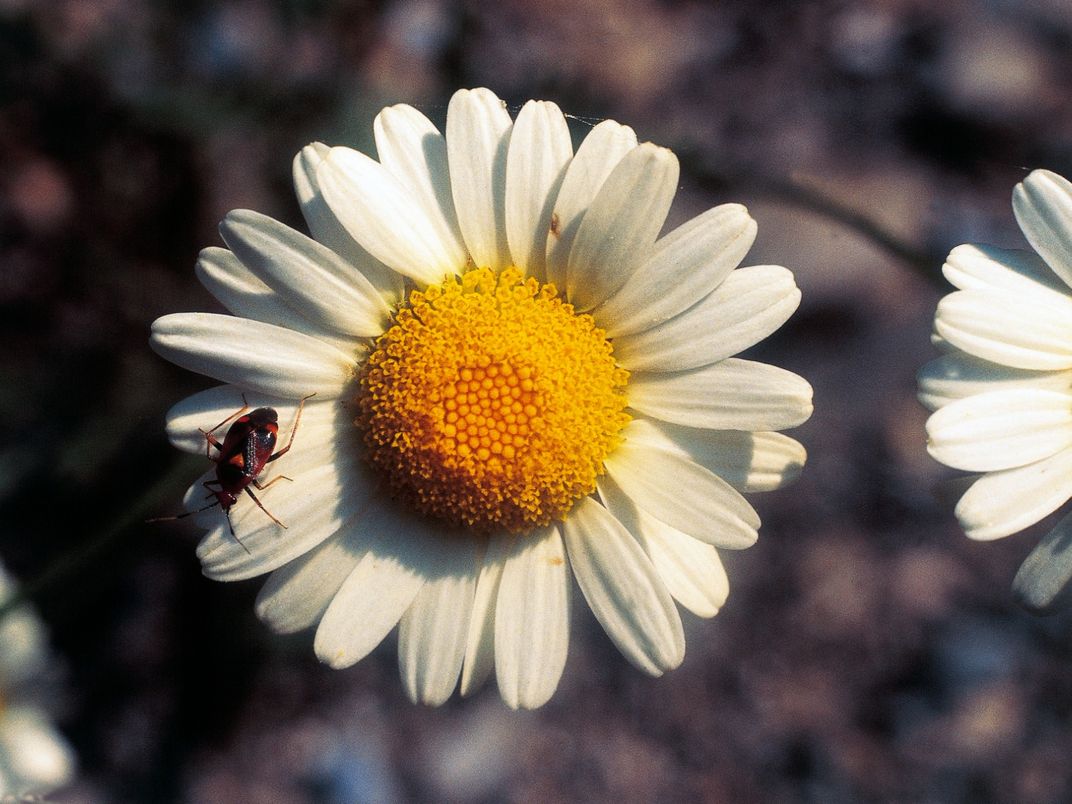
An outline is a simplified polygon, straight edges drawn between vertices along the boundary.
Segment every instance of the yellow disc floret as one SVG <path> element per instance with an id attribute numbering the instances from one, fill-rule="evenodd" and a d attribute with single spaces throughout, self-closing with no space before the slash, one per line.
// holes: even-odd
<path id="1" fill-rule="evenodd" d="M 592 492 L 606 456 L 616 446 L 621 429 L 628 421 L 624 389 L 629 374 L 614 363 L 611 344 L 589 315 L 579 315 L 558 296 L 553 285 L 542 285 L 513 267 L 498 274 L 482 268 L 411 293 L 393 325 L 380 337 L 361 374 L 357 425 L 363 429 L 369 460 L 404 502 L 427 514 L 485 531 L 503 528 L 516 533 L 563 517 L 578 499 Z"/>

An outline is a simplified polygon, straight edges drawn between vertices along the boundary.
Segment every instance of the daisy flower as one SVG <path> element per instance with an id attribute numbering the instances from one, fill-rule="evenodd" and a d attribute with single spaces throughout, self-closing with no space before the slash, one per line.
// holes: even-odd
<path id="1" fill-rule="evenodd" d="M 66 784 L 73 778 L 75 761 L 72 749 L 51 723 L 46 710 L 50 672 L 53 668 L 42 625 L 35 613 L 26 606 L 19 606 L 8 612 L 0 622 L 0 799 L 42 795 Z M 0 565 L 0 606 L 15 593 L 14 583 Z"/>
<path id="2" fill-rule="evenodd" d="M 259 494 L 282 528 L 246 499 L 231 510 L 237 540 L 218 509 L 198 514 L 210 530 L 197 549 L 207 577 L 233 581 L 270 573 L 256 603 L 257 614 L 278 633 L 316 627 L 314 650 L 332 668 L 362 660 L 396 625 L 403 686 L 412 700 L 439 705 L 457 688 L 468 694 L 494 672 L 502 698 L 511 707 L 537 708 L 554 693 L 566 661 L 573 579 L 602 627 L 629 661 L 656 677 L 682 662 L 685 641 L 676 602 L 704 618 L 716 614 L 729 590 L 717 548 L 744 549 L 756 540 L 760 520 L 741 492 L 778 488 L 799 473 L 806 454 L 797 442 L 774 431 L 799 425 L 811 414 L 811 388 L 796 374 L 732 356 L 774 332 L 797 308 L 800 294 L 788 269 L 767 265 L 734 270 L 755 239 L 756 225 L 740 205 L 717 206 L 659 238 L 678 184 L 678 163 L 671 151 L 637 140 L 633 130 L 610 120 L 593 127 L 575 153 L 563 114 L 553 103 L 529 101 L 513 121 L 502 102 L 486 88 L 456 92 L 448 107 L 445 136 L 419 111 L 403 104 L 384 109 L 374 121 L 378 161 L 349 148 L 310 144 L 293 162 L 297 195 L 314 240 L 254 211 L 232 211 L 220 226 L 226 249 L 206 248 L 196 268 L 203 283 L 234 315 L 191 313 L 165 316 L 153 324 L 152 347 L 176 364 L 230 384 L 181 401 L 168 415 L 168 433 L 177 447 L 205 453 L 204 429 L 228 417 L 242 402 L 277 409 L 282 439 L 309 393 L 292 452 L 268 466 L 261 485 L 282 473 L 289 479 Z M 211 472 L 188 492 L 188 507 L 200 508 Z"/>
<path id="3" fill-rule="evenodd" d="M 958 289 L 941 300 L 935 316 L 936 339 L 948 352 L 922 369 L 919 380 L 921 401 L 934 411 L 927 423 L 928 449 L 936 460 L 958 469 L 982 473 L 960 499 L 954 511 L 970 539 L 995 540 L 1027 528 L 1061 507 L 1072 495 L 1072 184 L 1055 173 L 1037 169 L 1015 188 L 1012 199 L 1015 218 L 1033 250 L 1006 250 L 990 246 L 960 245 L 949 254 L 942 273 Z M 1051 606 L 1072 575 L 1072 517 L 1065 517 L 1024 562 L 1013 585 L 1026 606 L 1041 610 Z"/>

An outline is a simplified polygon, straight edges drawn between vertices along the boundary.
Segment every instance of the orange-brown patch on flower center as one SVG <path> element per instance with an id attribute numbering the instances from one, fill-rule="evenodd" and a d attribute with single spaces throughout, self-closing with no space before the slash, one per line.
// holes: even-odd
<path id="1" fill-rule="evenodd" d="M 628 421 L 624 391 L 628 374 L 614 363 L 611 344 L 589 315 L 579 315 L 558 296 L 553 284 L 542 285 L 512 266 L 499 274 L 481 268 L 410 294 L 391 328 L 379 338 L 360 375 L 357 425 L 363 430 L 368 459 L 405 503 L 448 522 L 487 531 L 503 528 L 516 533 L 562 518 L 578 499 L 592 492 L 606 456 L 617 445 L 620 431 Z"/>

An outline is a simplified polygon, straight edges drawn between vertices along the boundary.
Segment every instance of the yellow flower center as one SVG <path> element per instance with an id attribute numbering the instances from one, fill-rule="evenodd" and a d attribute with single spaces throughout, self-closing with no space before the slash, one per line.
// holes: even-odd
<path id="1" fill-rule="evenodd" d="M 363 429 L 369 460 L 406 504 L 449 522 L 487 531 L 502 528 L 516 533 L 562 518 L 577 500 L 593 491 L 605 458 L 617 444 L 620 431 L 628 421 L 624 389 L 629 374 L 614 363 L 611 344 L 589 315 L 580 315 L 559 298 L 553 284 L 542 285 L 512 266 L 498 274 L 482 268 L 411 293 L 396 316 L 396 323 L 379 338 L 361 373 L 357 425 Z"/>

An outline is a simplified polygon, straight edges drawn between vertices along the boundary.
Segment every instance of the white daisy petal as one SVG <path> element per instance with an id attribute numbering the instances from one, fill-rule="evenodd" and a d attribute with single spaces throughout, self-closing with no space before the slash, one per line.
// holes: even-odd
<path id="1" fill-rule="evenodd" d="M 616 338 L 614 344 L 615 354 L 620 364 L 631 371 L 680 371 L 711 364 L 734 355 L 764 339 L 779 328 L 798 307 L 801 296 L 790 271 L 778 266 L 754 266 L 735 270 L 711 293 L 680 315 L 646 331 Z"/>
<path id="2" fill-rule="evenodd" d="M 227 248 L 203 251 L 197 270 L 206 286 L 236 317 L 204 314 L 167 315 L 154 323 L 151 346 L 168 360 L 226 383 L 181 401 L 167 413 L 167 435 L 178 448 L 204 456 L 204 472 L 182 499 L 192 521 L 207 530 L 197 550 L 205 576 L 227 582 L 271 573 L 257 598 L 256 613 L 277 633 L 315 627 L 314 652 L 333 669 L 359 662 L 398 625 L 398 660 L 403 686 L 412 701 L 439 706 L 455 691 L 471 695 L 494 671 L 502 700 L 511 708 L 537 708 L 554 694 L 567 661 L 573 574 L 604 629 L 630 661 L 655 676 L 683 661 L 684 636 L 674 599 L 701 616 L 711 617 L 725 601 L 729 585 L 715 546 L 742 548 L 756 541 L 759 518 L 740 492 L 779 488 L 798 474 L 806 458 L 802 445 L 773 431 L 801 423 L 811 411 L 811 387 L 779 368 L 731 358 L 775 330 L 800 302 L 791 273 L 773 265 L 734 270 L 755 238 L 756 225 L 740 204 L 717 206 L 658 240 L 677 187 L 678 159 L 611 120 L 595 126 L 574 156 L 566 118 L 554 103 L 533 100 L 522 108 L 516 123 L 491 90 L 461 90 L 451 98 L 444 137 L 424 115 L 406 104 L 383 109 L 373 124 L 379 161 L 349 148 L 310 144 L 292 162 L 296 193 L 314 240 L 254 211 L 232 211 L 220 226 Z M 586 466 L 599 469 L 598 491 L 621 519 L 575 482 Z M 981 264 L 971 277 L 1017 269 Z"/>
<path id="3" fill-rule="evenodd" d="M 196 274 L 204 287 L 228 310 L 234 315 L 297 331 L 325 341 L 338 348 L 344 348 L 353 343 L 353 339 L 318 326 L 286 304 L 283 299 L 245 267 L 237 257 L 228 250 L 217 247 L 209 247 L 201 251 L 195 267 Z"/>
<path id="4" fill-rule="evenodd" d="M 1067 600 L 1069 584 L 1072 579 L 1072 514 L 1063 518 L 1051 532 L 1047 534 L 1023 562 L 1013 581 L 1013 592 L 1022 606 L 1030 611 L 1042 614 L 1050 613 L 1058 602 Z"/>
<path id="5" fill-rule="evenodd" d="M 943 274 L 950 283 L 962 290 L 995 290 L 1019 294 L 1038 294 L 1041 299 L 1053 299 L 1055 294 L 1061 295 L 1067 292 L 1067 287 L 1036 254 L 1027 250 L 1009 250 L 987 245 L 965 244 L 952 249 L 943 267 Z"/>
<path id="6" fill-rule="evenodd" d="M 466 645 L 466 652 L 459 689 L 461 695 L 468 696 L 480 688 L 494 670 L 495 662 L 494 632 L 498 592 L 507 553 L 512 549 L 512 542 L 516 537 L 500 534 L 490 538 L 483 559 L 477 584 Z"/>
<path id="7" fill-rule="evenodd" d="M 680 618 L 672 600 L 651 562 L 629 532 L 601 505 L 589 496 L 579 500 L 561 527 L 570 563 L 585 598 L 607 634 L 627 659 L 644 672 L 657 676 L 680 665 L 684 655 L 684 637 Z"/>
<path id="8" fill-rule="evenodd" d="M 362 476 L 357 467 L 329 463 L 303 473 L 293 475 L 291 481 L 281 480 L 262 493 L 256 492 L 265 508 L 286 525 L 285 529 L 276 524 L 247 497 L 242 497 L 230 512 L 235 536 L 221 514 L 219 524 L 203 538 L 196 551 L 206 577 L 223 581 L 245 580 L 274 570 L 313 548 L 338 531 L 362 509 L 372 492 L 371 483 L 357 480 Z"/>
<path id="9" fill-rule="evenodd" d="M 533 709 L 543 705 L 555 691 L 565 665 L 569 639 L 569 621 L 571 578 L 564 545 L 557 527 L 550 526 L 514 540 L 505 561 L 496 606 L 494 639 L 496 678 L 503 701 L 511 708 Z"/>
<path id="10" fill-rule="evenodd" d="M 353 359 L 332 346 L 300 333 L 260 322 L 223 315 L 206 313 L 182 313 L 163 316 L 153 323 L 150 345 L 162 357 L 186 369 L 271 395 L 300 398 L 314 392 L 326 398 L 338 396 L 353 377 L 355 366 Z"/>
<path id="11" fill-rule="evenodd" d="M 764 492 L 782 488 L 798 479 L 806 461 L 806 449 L 797 441 L 778 432 L 705 431 L 706 438 L 695 442 L 697 447 L 701 447 L 704 454 L 694 455 L 694 459 L 742 492 Z"/>
<path id="12" fill-rule="evenodd" d="M 487 88 L 460 90 L 453 95 L 448 107 L 446 132 L 452 194 L 465 243 L 475 265 L 496 270 L 511 264 L 505 222 L 506 167 L 512 122 L 501 100 Z"/>
<path id="13" fill-rule="evenodd" d="M 61 735 L 37 707 L 23 704 L 8 704 L 5 709 L 0 734 L 0 756 L 5 760 L 6 770 L 10 777 L 10 787 L 2 792 L 12 794 L 10 800 L 17 800 L 14 792 L 25 793 L 30 800 L 39 799 L 39 794 L 67 783 L 73 777 L 76 762 L 74 753 Z"/>
<path id="14" fill-rule="evenodd" d="M 453 202 L 445 138 L 427 117 L 410 105 L 400 104 L 381 110 L 374 123 L 375 141 L 380 162 L 398 178 L 422 208 L 451 253 L 463 265 L 467 257 Z"/>
<path id="15" fill-rule="evenodd" d="M 1064 505 L 1072 495 L 1072 325 L 1072 183 L 1050 171 L 1036 170 L 1014 189 L 1012 201 L 1016 219 L 1035 252 L 1005 250 L 987 246 L 963 245 L 952 250 L 943 269 L 947 278 L 960 289 L 942 299 L 935 316 L 935 342 L 949 353 L 923 367 L 919 374 L 919 399 L 934 411 L 927 423 L 930 454 L 953 468 L 988 473 L 975 480 L 957 504 L 955 513 L 970 539 L 996 540 L 1031 526 Z M 1072 516 L 1066 516 L 1023 562 L 1012 586 L 1023 607 L 1043 613 L 1068 602 L 1072 569 Z"/>
<path id="16" fill-rule="evenodd" d="M 553 207 L 566 168 L 573 154 L 569 130 L 562 112 L 554 103 L 543 101 L 528 101 L 519 113 L 510 136 L 506 168 L 505 222 L 512 263 L 538 279 L 545 279 L 545 251 L 550 230 Z"/>
<path id="17" fill-rule="evenodd" d="M 336 451 L 335 442 L 338 438 L 335 428 L 321 428 L 308 432 L 303 425 L 300 439 L 295 440 L 292 449 L 274 461 L 266 464 L 256 479 L 262 488 L 251 485 L 250 489 L 260 499 L 262 491 L 271 495 L 271 501 L 287 498 L 296 493 L 308 494 L 316 493 L 316 484 L 320 482 L 319 476 L 313 481 L 303 480 L 299 488 L 292 485 L 294 480 L 313 470 L 323 471 L 324 465 L 333 462 Z M 214 463 L 222 452 L 207 444 L 207 439 L 199 432 L 202 443 L 199 453 L 205 457 L 209 468 L 188 489 L 183 499 L 184 509 L 194 515 L 193 522 L 207 529 L 222 527 L 227 523 L 227 515 L 221 510 L 217 493 L 221 488 L 218 479 L 219 464 Z M 251 527 L 263 524 L 261 517 L 269 519 L 248 496 L 238 491 L 239 505 L 231 509 L 231 524 L 241 530 L 249 522 Z M 335 469 L 341 473 L 357 459 L 347 452 Z M 277 444 L 277 454 L 289 440 L 289 431 L 284 431 L 286 440 Z M 279 475 L 287 479 L 273 482 Z M 275 507 L 273 502 L 265 507 Z M 230 542 L 237 546 L 232 536 Z"/>
<path id="18" fill-rule="evenodd" d="M 783 369 L 757 362 L 730 358 L 712 365 L 680 372 L 636 373 L 631 376 L 628 390 L 630 406 L 636 410 L 659 419 L 696 428 L 756 430 L 778 430 L 798 426 L 810 417 L 812 410 L 812 388 L 799 376 Z"/>
<path id="19" fill-rule="evenodd" d="M 648 256 L 664 223 L 677 187 L 679 172 L 678 161 L 672 152 L 648 142 L 630 151 L 611 172 L 592 201 L 580 224 L 570 252 L 566 277 L 566 296 L 580 312 L 594 308 L 619 290 L 628 278 L 634 274 Z"/>
<path id="20" fill-rule="evenodd" d="M 304 217 L 314 238 L 331 249 L 364 276 L 377 290 L 389 306 L 401 300 L 404 290 L 402 275 L 392 270 L 370 255 L 350 234 L 329 207 L 320 189 L 317 171 L 320 165 L 327 157 L 330 149 L 327 145 L 317 142 L 305 147 L 296 156 L 293 163 L 293 175 L 296 193 Z"/>
<path id="21" fill-rule="evenodd" d="M 554 205 L 546 247 L 546 267 L 547 281 L 554 283 L 559 290 L 565 290 L 569 256 L 578 229 L 585 213 L 608 176 L 624 156 L 637 146 L 637 137 L 632 129 L 611 120 L 605 120 L 594 127 L 585 138 L 568 166 Z"/>
<path id="22" fill-rule="evenodd" d="M 724 480 L 680 452 L 661 449 L 643 440 L 630 438 L 630 432 L 637 423 L 633 421 L 623 430 L 624 442 L 604 461 L 607 472 L 637 506 L 669 525 L 713 546 L 742 550 L 755 542 L 760 521 L 754 510 L 740 494 Z"/>
<path id="23" fill-rule="evenodd" d="M 258 617 L 277 633 L 284 634 L 296 633 L 317 624 L 343 582 L 366 551 L 367 544 L 364 530 L 358 523 L 345 527 L 319 545 L 271 573 L 257 596 L 255 610 Z"/>
<path id="24" fill-rule="evenodd" d="M 326 202 L 352 237 L 373 256 L 395 271 L 420 283 L 433 283 L 461 271 L 465 264 L 465 257 L 457 251 L 454 244 L 444 239 L 426 213 L 423 206 L 387 168 L 360 152 L 348 148 L 334 147 L 317 168 L 317 179 Z"/>
<path id="25" fill-rule="evenodd" d="M 337 434 L 332 428 L 307 431 L 303 426 L 290 451 L 264 466 L 257 479 L 263 487 L 277 476 L 282 475 L 292 479 L 311 470 L 320 469 L 325 465 L 335 462 Z M 337 468 L 340 472 L 358 459 L 347 451 L 340 456 Z M 288 496 L 291 492 L 282 490 L 293 487 L 284 481 L 273 483 L 271 494 Z M 234 509 L 232 519 L 236 524 L 249 515 L 245 501 L 240 508 Z M 222 455 L 216 448 L 202 446 L 200 453 L 214 459 Z M 284 440 L 277 444 L 277 452 L 289 441 L 290 430 L 284 430 Z M 216 465 L 213 460 L 206 479 L 215 480 Z M 205 497 L 204 488 L 198 485 L 194 490 L 198 499 Z M 211 520 L 213 527 L 221 520 L 217 517 Z M 256 504 L 249 503 L 255 510 Z M 257 487 L 250 486 L 255 492 Z M 240 496 L 244 501 L 249 498 Z M 292 427 L 292 420 L 287 424 Z"/>
<path id="26" fill-rule="evenodd" d="M 366 525 L 370 536 L 370 549 L 343 583 L 322 619 L 314 640 L 314 650 L 321 661 L 336 669 L 351 666 L 363 658 L 378 645 L 401 619 L 427 581 L 441 574 L 448 561 L 450 535 L 423 519 L 398 517 L 397 510 L 375 506 L 366 514 L 370 521 Z"/>
<path id="27" fill-rule="evenodd" d="M 205 390 L 177 402 L 165 415 L 167 436 L 174 447 L 196 454 L 210 454 L 202 429 L 207 430 L 233 416 L 245 405 L 249 408 L 272 407 L 278 412 L 280 427 L 279 446 L 283 445 L 289 436 L 297 415 L 298 400 L 287 399 L 246 391 L 234 385 L 224 385 Z M 351 421 L 353 417 L 334 400 L 319 402 L 315 397 L 307 401 L 303 409 L 300 427 L 302 432 L 333 430 L 343 421 Z M 226 433 L 225 428 L 218 428 L 217 437 L 222 439 L 220 432 Z M 307 439 L 303 434 L 302 443 Z"/>
<path id="28" fill-rule="evenodd" d="M 1072 445 L 1072 395 L 1053 391 L 1029 389 L 1010 389 L 982 394 L 950 403 L 931 415 L 927 423 L 928 449 L 931 455 L 941 462 L 958 469 L 983 472 L 1013 468 L 1046 458 Z"/>
<path id="29" fill-rule="evenodd" d="M 1054 511 L 1072 497 L 1072 450 L 1064 449 L 1047 458 L 1021 467 L 988 473 L 974 483 L 958 502 L 955 514 L 969 537 L 978 540 L 991 540 L 1001 538 L 1029 527 Z"/>
<path id="30" fill-rule="evenodd" d="M 651 559 L 660 577 L 675 600 L 698 617 L 709 618 L 717 614 L 728 598 L 730 582 L 715 548 L 692 538 L 640 512 L 647 525 L 638 538 L 642 546 Z"/>
<path id="31" fill-rule="evenodd" d="M 780 433 L 706 430 L 638 419 L 631 423 L 629 437 L 632 441 L 649 444 L 659 449 L 679 452 L 728 482 L 739 491 L 748 492 L 768 491 L 784 487 L 798 477 L 806 460 L 806 451 L 800 443 Z"/>
<path id="32" fill-rule="evenodd" d="M 747 253 L 755 239 L 757 226 L 743 205 L 725 204 L 713 208 L 682 225 L 657 241 L 650 256 L 613 296 L 595 309 L 594 314 L 610 338 L 642 331 L 672 318 L 693 305 L 721 284 Z"/>
<path id="33" fill-rule="evenodd" d="M 942 299 L 936 312 L 935 327 L 938 334 L 956 347 L 975 356 L 1015 368 L 1039 370 L 1058 370 L 1072 368 L 1072 299 L 1055 295 L 1053 299 L 1041 300 L 1038 296 L 1017 295 L 995 290 L 968 290 L 951 293 Z"/>
<path id="34" fill-rule="evenodd" d="M 464 657 L 478 574 L 476 542 L 467 535 L 460 535 L 448 550 L 443 550 L 435 574 L 429 577 L 400 621 L 398 646 L 400 672 L 404 687 L 411 701 L 438 706 L 448 699 L 457 684 Z"/>
<path id="35" fill-rule="evenodd" d="M 599 479 L 599 494 L 610 512 L 634 536 L 650 558 L 661 579 L 674 599 L 696 615 L 704 618 L 714 616 L 725 602 L 729 591 L 727 576 L 715 548 L 674 529 L 637 508 L 613 480 L 605 476 Z"/>
<path id="36" fill-rule="evenodd" d="M 390 310 L 377 290 L 368 280 L 329 248 L 269 217 L 249 210 L 236 210 L 229 213 L 220 225 L 221 236 L 235 255 L 260 279 L 277 293 L 286 304 L 320 327 L 361 337 L 377 336 L 383 332 Z"/>
<path id="37" fill-rule="evenodd" d="M 1035 170 L 1021 183 L 1016 186 L 1013 195 L 1013 208 L 1018 223 L 1025 236 L 1034 249 L 1066 284 L 1072 286 L 1072 183 L 1055 173 L 1045 170 Z"/>
<path id="38" fill-rule="evenodd" d="M 1072 370 L 1047 372 L 1007 367 L 957 351 L 943 356 L 923 366 L 918 376 L 920 402 L 933 411 L 951 402 L 985 392 L 1014 388 L 1035 388 L 1059 391 L 1072 391 Z"/>
<path id="39" fill-rule="evenodd" d="M 206 471 L 192 484 L 188 487 L 183 497 L 182 504 L 185 511 L 184 517 L 188 515 L 192 517 L 191 521 L 199 528 L 210 529 L 217 527 L 221 520 L 221 514 L 218 508 L 219 503 L 217 498 L 204 486 L 205 482 L 216 480 L 216 472 L 214 464 L 212 469 Z"/>

